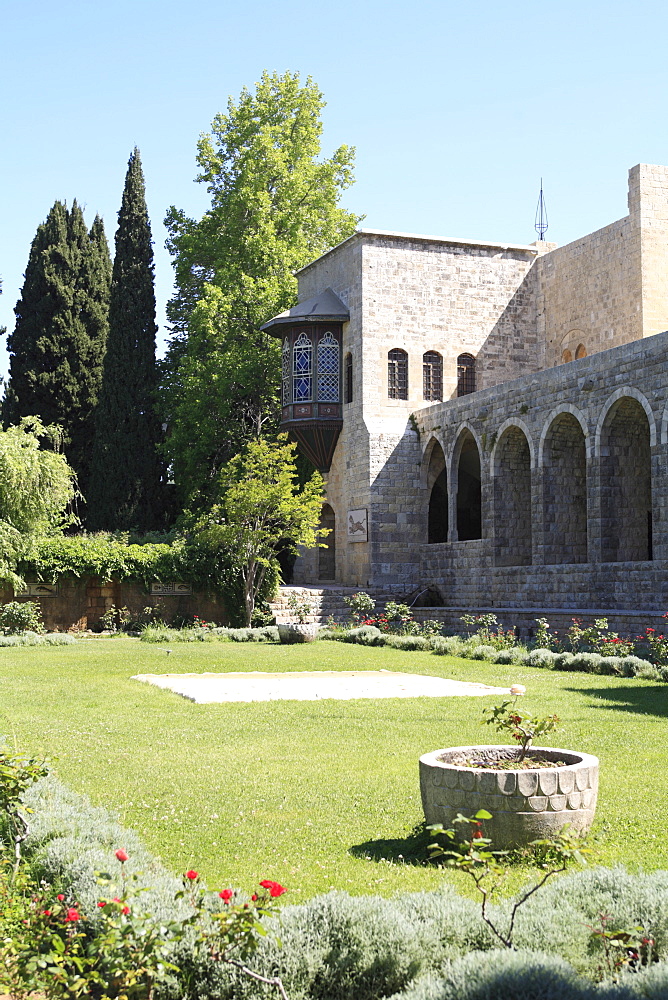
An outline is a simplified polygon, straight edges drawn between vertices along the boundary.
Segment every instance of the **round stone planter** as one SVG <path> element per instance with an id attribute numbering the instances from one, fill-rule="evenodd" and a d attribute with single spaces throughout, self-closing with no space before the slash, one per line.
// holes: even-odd
<path id="1" fill-rule="evenodd" d="M 599 760 L 594 756 L 562 749 L 532 747 L 530 752 L 548 761 L 566 761 L 564 766 L 517 771 L 467 767 L 451 763 L 447 760 L 472 750 L 510 750 L 507 746 L 452 747 L 425 754 L 420 759 L 420 784 L 423 808 L 427 824 L 440 824 L 449 829 L 458 813 L 471 817 L 482 808 L 492 814 L 492 819 L 483 823 L 485 835 L 492 839 L 492 848 L 505 849 L 525 845 L 531 841 L 556 833 L 567 823 L 577 832 L 584 833 L 589 829 L 593 820 L 597 797 Z"/>
<path id="2" fill-rule="evenodd" d="M 278 625 L 279 639 L 282 644 L 289 644 L 311 642 L 315 640 L 319 626 L 314 623 L 283 623 Z"/>

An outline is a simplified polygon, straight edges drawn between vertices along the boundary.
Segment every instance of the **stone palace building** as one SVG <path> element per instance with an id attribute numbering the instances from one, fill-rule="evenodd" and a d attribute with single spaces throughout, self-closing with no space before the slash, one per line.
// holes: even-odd
<path id="1" fill-rule="evenodd" d="M 444 607 L 668 610 L 668 166 L 637 165 L 629 173 L 628 216 L 561 248 L 544 241 L 525 246 L 361 230 L 299 272 L 299 304 L 265 326 L 281 339 L 283 355 L 283 425 L 326 476 L 323 525 L 331 529 L 325 548 L 304 553 L 295 564 L 293 583 L 337 585 L 416 597 L 425 590 Z"/>

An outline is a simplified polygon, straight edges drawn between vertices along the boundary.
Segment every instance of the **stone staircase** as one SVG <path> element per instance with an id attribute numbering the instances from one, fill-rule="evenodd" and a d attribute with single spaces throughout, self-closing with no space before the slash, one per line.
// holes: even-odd
<path id="1" fill-rule="evenodd" d="M 343 600 L 364 588 L 347 588 L 334 585 L 326 586 L 298 586 L 281 586 L 276 600 L 270 603 L 270 607 L 275 616 L 277 624 L 296 620 L 295 612 L 287 605 L 293 595 L 299 602 L 308 602 L 312 608 L 312 613 L 306 617 L 307 621 L 325 625 L 330 617 L 337 623 L 349 622 L 350 610 Z M 377 607 L 382 607 L 386 601 L 396 599 L 396 595 L 378 593 L 365 590 L 375 599 Z"/>

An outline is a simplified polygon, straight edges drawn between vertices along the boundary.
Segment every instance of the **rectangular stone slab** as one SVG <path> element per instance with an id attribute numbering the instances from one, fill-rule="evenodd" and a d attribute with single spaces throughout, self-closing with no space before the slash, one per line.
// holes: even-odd
<path id="1" fill-rule="evenodd" d="M 496 695 L 509 693 L 509 689 L 422 675 L 382 671 L 321 671 L 284 673 L 252 672 L 161 674 L 140 674 L 131 678 L 169 690 L 199 704 L 283 700 L 311 700 L 334 699 L 437 697 Z"/>

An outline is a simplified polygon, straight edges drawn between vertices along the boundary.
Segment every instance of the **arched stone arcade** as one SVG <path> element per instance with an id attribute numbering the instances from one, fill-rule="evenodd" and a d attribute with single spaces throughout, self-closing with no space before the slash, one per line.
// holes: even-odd
<path id="1" fill-rule="evenodd" d="M 456 478 L 457 490 L 456 497 L 457 539 L 462 542 L 482 538 L 482 502 L 480 454 L 477 443 L 471 431 L 466 428 L 462 432 L 455 450 L 456 462 Z"/>
<path id="2" fill-rule="evenodd" d="M 578 563 L 587 563 L 587 464 L 585 434 L 579 421 L 572 412 L 561 412 L 551 421 L 544 439 L 542 451 L 543 477 L 543 560 L 545 564 Z"/>
<path id="3" fill-rule="evenodd" d="M 602 562 L 626 562 L 651 560 L 653 556 L 652 480 L 651 471 L 650 427 L 647 415 L 639 400 L 630 396 L 622 396 L 609 407 L 602 425 L 600 439 L 600 465 Z"/>
<path id="4" fill-rule="evenodd" d="M 427 523 L 427 543 L 432 544 L 448 542 L 449 519 L 449 509 L 448 484 L 445 458 L 443 450 L 438 441 L 432 439 L 425 454 L 425 458 L 428 462 L 426 474 L 426 484 L 428 492 Z"/>
<path id="5" fill-rule="evenodd" d="M 532 491 L 531 458 L 529 443 L 523 430 L 516 426 L 509 426 L 502 433 L 495 447 L 493 460 L 494 536 L 494 560 L 496 566 L 509 566 L 532 565 L 532 516 L 531 503 Z"/>

